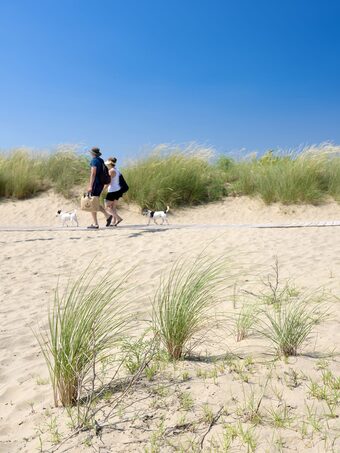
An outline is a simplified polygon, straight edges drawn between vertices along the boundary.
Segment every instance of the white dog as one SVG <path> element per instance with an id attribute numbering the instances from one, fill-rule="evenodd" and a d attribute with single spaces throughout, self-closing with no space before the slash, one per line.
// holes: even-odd
<path id="1" fill-rule="evenodd" d="M 152 218 L 154 222 L 157 226 L 158 225 L 157 221 L 155 220 L 159 218 L 162 219 L 162 223 L 163 225 L 165 221 L 166 224 L 169 224 L 167 217 L 167 213 L 169 210 L 169 206 L 167 206 L 167 208 L 163 211 L 152 211 L 147 209 L 143 210 L 143 215 L 149 216 L 148 217 L 148 224 L 149 226 Z"/>
<path id="2" fill-rule="evenodd" d="M 68 222 L 71 222 L 71 224 L 75 223 L 77 227 L 79 226 L 76 213 L 76 210 L 71 211 L 67 212 L 61 211 L 63 210 L 58 210 L 56 216 L 57 217 L 59 217 L 62 223 L 63 228 L 65 225 L 68 226 Z"/>

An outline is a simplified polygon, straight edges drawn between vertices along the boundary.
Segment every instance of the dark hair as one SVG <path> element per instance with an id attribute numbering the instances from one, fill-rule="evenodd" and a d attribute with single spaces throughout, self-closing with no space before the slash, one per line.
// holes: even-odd
<path id="1" fill-rule="evenodd" d="M 108 160 L 111 164 L 112 162 L 112 164 L 114 167 L 117 161 L 116 157 L 109 157 Z"/>

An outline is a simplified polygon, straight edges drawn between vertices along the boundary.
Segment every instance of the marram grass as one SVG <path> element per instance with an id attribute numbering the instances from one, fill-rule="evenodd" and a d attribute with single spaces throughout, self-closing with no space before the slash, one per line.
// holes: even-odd
<path id="1" fill-rule="evenodd" d="M 224 273 L 225 267 L 224 263 L 218 260 L 213 260 L 200 255 L 192 264 L 182 260 L 176 262 L 171 269 L 168 276 L 162 278 L 154 299 L 153 308 L 153 324 L 155 331 L 172 359 L 179 359 L 183 356 L 190 341 L 200 332 L 211 324 L 212 318 L 211 310 L 220 301 L 220 291 L 224 284 L 226 277 Z"/>
<path id="2" fill-rule="evenodd" d="M 94 273 L 87 270 L 61 294 L 58 287 L 55 292 L 54 304 L 49 313 L 49 324 L 47 332 L 39 332 L 37 336 L 48 367 L 53 389 L 55 406 L 60 402 L 64 406 L 75 405 L 80 396 L 81 384 L 91 368 L 108 355 L 126 329 L 130 318 L 126 313 L 126 307 L 120 299 L 123 291 L 123 285 L 125 277 L 118 279 L 111 270 L 102 279 L 97 279 Z"/>
<path id="3" fill-rule="evenodd" d="M 326 310 L 320 302 L 317 304 L 310 300 L 302 300 L 293 298 L 271 306 L 268 306 L 260 312 L 259 333 L 269 341 L 276 352 L 278 356 L 296 356 L 300 351 L 304 343 L 308 341 L 316 325 L 326 317 Z"/>
<path id="4" fill-rule="evenodd" d="M 82 186 L 86 187 L 89 179 L 89 157 L 78 153 L 76 153 L 76 149 L 67 149 L 55 153 L 51 153 L 45 161 L 44 159 L 45 168 L 44 172 L 55 191 L 66 196 L 72 195 L 72 189 L 75 187 Z"/>
<path id="5" fill-rule="evenodd" d="M 235 193 L 240 194 L 260 197 L 268 204 L 279 202 L 286 204 L 300 203 L 317 205 L 323 202 L 330 196 L 337 200 L 340 200 L 340 146 L 325 143 L 317 146 L 313 146 L 294 152 L 277 154 L 270 152 L 259 158 L 252 157 L 238 161 L 230 162 L 224 159 L 220 160 L 219 167 L 223 169 L 227 179 Z"/>
<path id="6" fill-rule="evenodd" d="M 33 196 L 40 191 L 48 188 L 41 177 L 42 168 L 41 163 L 38 159 L 32 157 L 29 153 L 24 150 L 17 150 L 7 155 L 0 155 L 0 197 L 23 199 Z"/>
<path id="7" fill-rule="evenodd" d="M 235 322 L 235 326 L 236 340 L 238 342 L 243 340 L 249 336 L 257 319 L 257 315 L 258 307 L 251 304 L 244 304 L 237 315 Z"/>
<path id="8" fill-rule="evenodd" d="M 19 149 L 6 153 L 0 154 L 0 197 L 22 199 L 29 198 L 39 193 L 52 188 L 65 196 L 69 196 L 72 192 L 73 188 L 79 185 L 86 185 L 89 173 L 89 159 L 85 156 L 77 154 L 76 147 L 69 147 L 58 149 L 53 153 L 34 153 L 26 149 Z"/>
<path id="9" fill-rule="evenodd" d="M 185 150 L 177 151 L 164 155 L 156 152 L 127 166 L 124 170 L 124 175 L 130 187 L 129 191 L 123 197 L 128 202 L 134 202 L 141 208 L 148 208 L 154 210 L 164 209 L 168 205 L 172 208 L 180 206 L 187 206 L 219 200 L 226 194 L 225 183 L 225 177 L 222 171 L 207 161 L 207 156 L 203 156 L 198 151 L 186 154 Z"/>
<path id="10" fill-rule="evenodd" d="M 124 196 L 124 200 L 153 210 L 183 206 L 187 206 L 220 200 L 229 193 L 240 195 L 258 196 L 268 204 L 278 202 L 286 204 L 301 203 L 318 205 L 330 197 L 340 201 L 340 146 L 324 143 L 300 150 L 289 152 L 269 152 L 261 157 L 254 156 L 237 160 L 224 156 L 214 161 L 212 151 L 198 145 L 192 145 L 185 148 L 164 146 L 156 148 L 147 156 L 130 163 L 121 169 L 131 189 Z M 25 149 L 19 149 L 0 154 L 0 197 L 24 199 L 34 196 L 38 193 L 52 188 L 66 196 L 71 196 L 74 188 L 81 187 L 86 190 L 89 174 L 89 156 L 79 155 L 77 145 L 68 145 L 58 149 L 53 153 L 38 153 Z"/>

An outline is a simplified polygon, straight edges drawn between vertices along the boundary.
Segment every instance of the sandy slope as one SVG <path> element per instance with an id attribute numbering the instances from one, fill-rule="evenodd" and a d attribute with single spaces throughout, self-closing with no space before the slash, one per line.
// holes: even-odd
<path id="1" fill-rule="evenodd" d="M 276 255 L 279 259 L 281 279 L 290 278 L 296 287 L 310 291 L 322 287 L 340 297 L 340 227 L 297 229 L 219 229 L 209 228 L 151 231 L 129 229 L 128 225 L 144 224 L 145 220 L 135 208 L 128 206 L 121 210 L 125 228 L 95 231 L 1 232 L 1 297 L 0 386 L 0 452 L 37 451 L 40 433 L 46 449 L 49 445 L 51 428 L 46 428 L 54 416 L 61 417 L 61 431 L 66 432 L 65 417 L 53 407 L 52 394 L 45 364 L 32 331 L 37 325 L 46 326 L 48 306 L 58 279 L 62 287 L 70 276 L 75 277 L 94 259 L 94 264 L 105 270 L 116 264 L 121 271 L 134 267 L 130 281 L 134 288 L 130 309 L 141 313 L 141 319 L 149 319 L 150 301 L 162 272 L 167 270 L 179 256 L 195 256 L 205 248 L 209 255 L 224 257 L 230 262 L 231 272 L 236 275 L 231 281 L 238 291 L 247 288 L 255 291 L 260 288 L 260 280 L 270 272 Z M 340 220 L 340 207 L 334 202 L 319 207 L 303 206 L 286 207 L 281 205 L 265 206 L 261 201 L 244 198 L 231 198 L 219 203 L 188 209 L 173 211 L 169 217 L 171 224 L 232 224 Z M 57 209 L 72 209 L 74 205 L 51 192 L 31 200 L 14 202 L 10 201 L 0 203 L 0 226 L 49 226 L 60 225 L 54 215 Z M 219 373 L 218 382 L 197 378 L 196 364 L 184 363 L 179 370 L 187 369 L 193 379 L 183 384 L 186 391 L 191 393 L 195 401 L 195 408 L 188 417 L 200 417 L 203 402 L 209 402 L 215 410 L 222 404 L 232 405 L 235 398 L 241 401 L 245 386 L 226 372 Z M 332 317 L 317 327 L 317 334 L 304 350 L 309 354 L 297 358 L 286 364 L 279 362 L 274 373 L 281 377 L 291 367 L 317 379 L 320 375 L 316 369 L 318 356 L 339 349 L 340 342 L 339 321 L 340 309 L 337 300 L 329 297 Z M 221 354 L 230 348 L 242 356 L 252 354 L 255 361 L 268 357 L 268 349 L 263 340 L 250 338 L 239 344 L 221 332 L 202 349 Z M 125 431 L 105 433 L 103 439 L 108 451 L 143 451 L 150 439 L 150 432 L 145 431 L 144 436 L 126 424 Z M 339 440 L 334 445 L 334 450 L 314 436 L 314 440 L 303 439 L 293 430 L 285 430 L 281 432 L 286 444 L 295 451 L 340 451 Z M 283 396 L 302 415 L 308 393 L 305 381 L 302 386 L 293 391 L 287 386 L 282 386 Z M 269 438 L 278 431 L 267 426 L 260 428 L 258 451 L 278 451 Z M 255 386 L 265 379 L 267 368 L 257 365 L 251 379 Z M 221 438 L 222 425 L 218 424 L 209 433 L 205 442 L 206 449 L 212 440 Z M 61 447 L 59 451 L 92 451 L 83 445 L 75 447 L 72 443 Z M 339 356 L 328 361 L 330 369 L 340 375 Z M 85 227 L 89 222 L 89 215 L 79 211 L 80 224 Z M 231 297 L 227 294 L 223 310 L 232 312 Z M 329 429 L 332 434 L 339 420 L 330 419 Z M 175 414 L 182 412 L 176 405 L 169 411 Z M 150 413 L 150 406 L 138 409 Z M 129 444 L 138 437 L 141 443 Z M 146 326 L 140 321 L 140 332 Z M 176 451 L 167 446 L 163 451 Z M 150 425 L 150 430 L 156 430 L 156 425 Z"/>
<path id="2" fill-rule="evenodd" d="M 185 224 L 189 223 L 198 224 L 227 224 L 299 222 L 333 220 L 340 220 L 340 205 L 332 201 L 320 206 L 296 205 L 285 206 L 280 204 L 266 205 L 260 200 L 245 197 L 227 198 L 222 202 L 218 202 L 186 209 L 170 210 L 169 218 L 171 223 Z M 23 201 L 1 201 L 1 212 L 0 225 L 6 225 L 23 226 L 27 225 L 46 226 L 60 226 L 60 222 L 55 218 L 56 210 L 61 209 L 67 211 L 76 208 L 81 226 L 89 225 L 90 215 L 79 210 L 76 201 L 66 200 L 51 191 L 36 198 Z M 123 205 L 122 213 L 125 219 L 125 224 L 146 224 L 146 219 L 140 215 L 138 207 L 131 205 Z M 105 223 L 102 217 L 102 226 Z"/>

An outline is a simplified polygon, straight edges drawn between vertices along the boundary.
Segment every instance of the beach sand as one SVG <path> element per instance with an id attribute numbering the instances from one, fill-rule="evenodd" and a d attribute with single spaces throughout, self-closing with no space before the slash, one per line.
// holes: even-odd
<path id="1" fill-rule="evenodd" d="M 104 229 L 104 217 L 99 214 L 102 229 L 95 231 L 68 229 L 52 231 L 1 231 L 0 420 L 0 452 L 19 452 L 51 451 L 62 441 L 58 451 L 166 452 L 177 451 L 227 451 L 226 426 L 237 426 L 242 421 L 244 428 L 254 429 L 258 452 L 295 451 L 340 451 L 340 418 L 327 416 L 329 410 L 325 402 L 312 397 L 309 390 L 311 378 L 321 385 L 324 366 L 339 378 L 340 311 L 340 227 L 276 228 L 227 227 L 220 225 L 273 224 L 332 221 L 340 221 L 340 206 L 333 201 L 320 206 L 284 206 L 277 204 L 267 206 L 259 200 L 241 197 L 197 207 L 170 211 L 169 218 L 170 225 L 197 225 L 192 228 L 138 228 L 147 222 L 136 207 L 126 205 L 119 210 L 125 221 L 116 229 Z M 242 295 L 244 302 L 252 298 L 244 291 L 259 292 L 278 258 L 281 282 L 288 279 L 297 291 L 319 294 L 323 289 L 331 316 L 315 327 L 315 333 L 303 348 L 303 354 L 285 361 L 276 359 L 267 342 L 255 335 L 241 342 L 224 326 L 209 334 L 195 352 L 206 357 L 221 357 L 228 353 L 236 354 L 235 361 L 183 361 L 175 366 L 171 364 L 151 382 L 143 382 L 125 399 L 130 404 L 111 420 L 111 426 L 102 430 L 101 438 L 88 431 L 66 440 L 71 431 L 68 416 L 62 408 L 55 408 L 47 368 L 32 329 L 46 328 L 48 312 L 57 283 L 63 289 L 69 278 L 74 279 L 93 261 L 92 266 L 100 268 L 100 274 L 115 265 L 118 273 L 134 268 L 128 280 L 133 289 L 129 309 L 140 315 L 136 335 L 148 326 L 152 299 L 162 274 L 179 258 L 196 256 L 203 251 L 211 257 L 225 259 L 230 269 L 229 287 L 219 310 L 231 318 L 235 315 L 233 294 Z M 74 209 L 74 203 L 50 192 L 26 201 L 6 201 L 0 203 L 0 227 L 60 227 L 60 221 L 54 215 L 58 209 Z M 253 428 L 243 406 L 253 391 L 256 395 L 265 394 L 261 405 L 262 423 Z M 245 441 L 240 434 L 233 442 L 233 451 L 247 451 Z M 290 415 L 282 427 L 272 414 L 284 409 Z M 81 227 L 91 223 L 90 214 L 77 211 Z M 209 410 L 218 417 L 208 416 Z M 317 418 L 320 428 L 314 426 Z M 335 411 L 339 417 L 339 405 Z"/>

